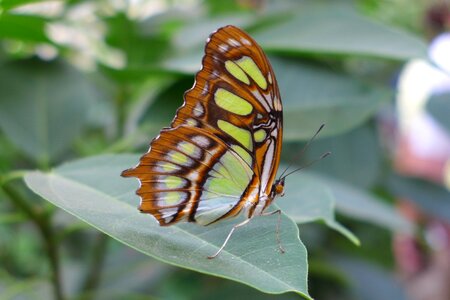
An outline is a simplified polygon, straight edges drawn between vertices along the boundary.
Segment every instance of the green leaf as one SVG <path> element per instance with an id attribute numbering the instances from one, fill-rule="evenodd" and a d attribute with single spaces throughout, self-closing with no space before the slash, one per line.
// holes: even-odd
<path id="1" fill-rule="evenodd" d="M 280 59 L 271 58 L 272 63 L 280 89 L 283 105 L 284 131 L 283 137 L 285 141 L 294 140 L 308 140 L 321 124 L 325 123 L 326 127 L 321 133 L 321 137 L 330 136 L 345 132 L 361 124 L 377 112 L 383 102 L 391 98 L 391 92 L 385 88 L 372 86 L 350 76 L 340 73 L 336 73 L 322 67 L 305 63 L 295 60 Z"/>
<path id="2" fill-rule="evenodd" d="M 203 47 L 197 47 L 185 52 L 180 56 L 175 56 L 170 58 L 166 60 L 161 64 L 161 68 L 175 73 L 186 74 L 193 74 L 199 71 L 201 68 L 202 57 L 204 53 Z"/>
<path id="3" fill-rule="evenodd" d="M 148 146 L 149 140 L 149 136 L 156 136 L 162 128 L 167 126 L 173 118 L 174 114 L 178 106 L 176 105 L 172 108 L 172 103 L 180 104 L 182 97 L 179 97 L 179 101 L 170 101 L 178 98 L 176 96 L 168 98 L 164 97 L 164 92 L 172 89 L 174 80 L 168 78 L 160 77 L 158 79 L 152 80 L 148 80 L 145 85 L 143 83 L 133 96 L 135 99 L 131 105 L 124 124 L 125 131 L 125 135 L 129 136 L 138 131 L 140 123 L 143 122 L 144 124 L 141 129 L 144 137 L 143 145 Z"/>
<path id="4" fill-rule="evenodd" d="M 241 12 L 237 14 L 217 17 L 208 19 L 201 19 L 198 21 L 187 24 L 175 34 L 173 40 L 176 49 L 180 52 L 180 50 L 197 49 L 201 49 L 197 46 L 200 46 L 203 51 L 203 49 L 205 42 L 209 36 L 219 28 L 227 25 L 232 24 L 241 28 L 245 28 L 251 25 L 255 22 L 255 18 L 249 14 L 245 14 Z"/>
<path id="5" fill-rule="evenodd" d="M 412 35 L 376 22 L 360 15 L 347 4 L 328 4 L 300 6 L 295 16 L 284 23 L 274 26 L 258 34 L 254 34 L 254 38 L 268 51 L 296 54 L 305 53 L 315 54 L 354 55 L 377 57 L 398 60 L 406 60 L 419 57 L 426 57 L 426 42 Z"/>
<path id="6" fill-rule="evenodd" d="M 1 148 L 0 155 L 0 174 L 5 174 L 9 171 L 14 168 L 15 163 L 20 156 L 19 154 L 13 145 L 12 145 L 4 134 L 0 133 L 0 150 Z"/>
<path id="7" fill-rule="evenodd" d="M 140 21 L 130 20 L 126 14 L 122 12 L 110 17 L 105 20 L 108 30 L 105 37 L 107 44 L 115 48 L 122 50 L 126 57 L 127 64 L 126 68 L 133 70 L 135 69 L 140 70 L 152 69 L 152 66 L 167 56 L 170 52 L 170 43 L 169 38 L 162 31 L 162 27 L 161 20 L 155 17 L 147 19 L 146 21 Z"/>
<path id="8" fill-rule="evenodd" d="M 45 0 L 3 0 L 1 1 L 0 2 L 0 9 L 4 9 L 7 10 L 17 7 L 22 6 L 27 4 L 43 2 L 47 1 Z"/>
<path id="9" fill-rule="evenodd" d="M 444 94 L 435 95 L 431 97 L 427 103 L 426 107 L 429 113 L 438 121 L 440 125 L 444 127 L 447 132 L 450 133 L 450 93 L 442 93 Z"/>
<path id="10" fill-rule="evenodd" d="M 12 212 L 14 213 L 0 213 L 0 224 L 2 225 L 18 223 L 27 221 L 28 220 L 26 216 L 22 213 Z"/>
<path id="11" fill-rule="evenodd" d="M 71 145 L 74 139 L 78 136 L 87 120 L 89 105 L 98 98 L 96 91 L 82 74 L 68 65 L 58 62 L 44 62 L 36 60 L 26 60 L 7 63 L 0 68 L 0 88 L 1 92 L 0 111 L 0 127 L 12 142 L 27 155 L 35 160 L 45 164 L 51 159 L 53 160 Z"/>
<path id="12" fill-rule="evenodd" d="M 397 196 L 414 202 L 425 211 L 430 214 L 438 217 L 444 220 L 450 221 L 450 194 L 449 190 L 439 185 L 416 178 L 410 177 L 404 177 L 392 174 L 386 178 L 386 184 L 390 191 Z"/>
<path id="13" fill-rule="evenodd" d="M 347 276 L 350 282 L 350 286 L 356 299 L 365 299 L 369 300 L 388 299 L 404 300 L 408 299 L 402 286 L 400 281 L 391 273 L 383 269 L 378 266 L 359 259 L 344 257 L 343 255 L 338 257 L 333 257 L 333 259 L 330 263 L 337 266 L 339 270 Z"/>
<path id="14" fill-rule="evenodd" d="M 359 245 L 360 243 L 357 237 L 347 229 L 337 222 L 334 215 L 335 199 L 330 189 L 325 184 L 314 177 L 304 173 L 294 173 L 288 177 L 286 185 L 285 197 L 276 200 L 276 204 L 288 215 L 299 224 L 304 223 L 311 222 L 319 220 L 324 222 L 329 227 L 341 233 L 356 245 Z M 281 166 L 279 170 L 284 170 L 286 166 Z"/>
<path id="15" fill-rule="evenodd" d="M 411 233 L 414 229 L 414 225 L 407 220 L 382 200 L 371 194 L 361 189 L 329 177 L 322 175 L 315 174 L 311 172 L 307 174 L 313 179 L 327 186 L 331 191 L 335 199 L 337 211 L 344 215 L 380 226 L 396 232 L 402 232 Z"/>
<path id="16" fill-rule="evenodd" d="M 154 78 L 161 79 L 174 77 L 171 73 L 161 69 L 160 67 L 148 67 L 144 66 L 128 67 L 117 69 L 108 66 L 100 63 L 98 63 L 99 70 L 111 79 L 123 84 L 139 84 L 150 78 Z"/>
<path id="17" fill-rule="evenodd" d="M 374 186 L 379 176 L 382 164 L 381 151 L 376 130 L 371 126 L 366 125 L 358 127 L 342 135 L 319 139 L 315 140 L 309 147 L 305 155 L 304 161 L 311 161 L 318 158 L 321 154 L 326 152 L 331 151 L 332 155 L 322 162 L 315 164 L 313 168 L 316 171 L 349 183 L 362 188 L 369 188 Z M 300 149 L 296 148 L 294 153 L 298 153 Z M 328 127 L 327 123 L 324 130 Z"/>
<path id="18" fill-rule="evenodd" d="M 136 117 L 135 122 L 135 126 L 139 124 L 141 131 L 139 143 L 134 144 L 137 146 L 143 146 L 147 151 L 149 140 L 153 137 L 159 134 L 159 133 L 163 127 L 167 127 L 173 119 L 178 108 L 183 105 L 183 93 L 192 86 L 194 79 L 193 77 L 187 77 L 173 82 L 169 81 L 159 86 L 152 89 L 152 90 L 158 92 L 151 101 L 151 105 L 135 110 L 134 111 Z M 136 116 L 138 112 L 140 116 Z"/>
<path id="19" fill-rule="evenodd" d="M 27 278 L 20 278 L 20 279 L 10 276 L 3 267 L 0 273 L 0 290 L 2 291 L 1 298 L 2 299 L 52 299 L 52 288 L 50 282 L 42 279 L 29 277 Z"/>
<path id="20" fill-rule="evenodd" d="M 23 41 L 39 42 L 50 43 L 50 41 L 47 37 L 45 31 L 45 27 L 47 23 L 47 19 L 41 17 L 29 15 L 22 15 L 3 13 L 5 14 L 0 14 L 0 38 L 6 38 L 15 39 Z"/>
<path id="21" fill-rule="evenodd" d="M 166 281 L 172 267 L 149 258 L 148 256 L 139 252 L 130 252 L 129 247 L 114 240 L 109 239 L 108 244 L 108 250 L 105 254 L 104 261 L 105 262 L 102 270 L 103 276 L 99 287 L 96 294 L 102 294 L 103 297 L 99 297 L 99 299 L 129 299 L 124 297 L 113 297 L 114 294 L 121 293 L 127 293 L 140 292 L 147 293 L 147 300 L 149 296 L 148 292 L 160 294 L 156 291 L 160 288 L 161 281 Z M 190 272 L 186 271 L 190 276 L 194 275 Z M 153 270 L 150 272 L 147 270 Z"/>
<path id="22" fill-rule="evenodd" d="M 252 222 L 236 231 L 226 248 L 216 259 L 210 260 L 206 258 L 217 250 L 224 240 L 234 222 L 222 222 L 208 227 L 204 227 L 189 223 L 178 224 L 170 227 L 162 227 L 149 215 L 139 213 L 136 208 L 139 201 L 134 193 L 138 185 L 136 180 L 124 179 L 119 176 L 121 171 L 135 164 L 138 160 L 138 156 L 130 155 L 106 155 L 82 160 L 60 166 L 48 174 L 38 171 L 28 173 L 25 177 L 26 184 L 35 192 L 44 198 L 116 239 L 146 254 L 168 263 L 200 272 L 238 281 L 268 293 L 295 292 L 309 299 L 307 288 L 307 259 L 306 250 L 299 238 L 297 225 L 283 214 L 281 228 L 281 239 L 286 250 L 286 254 L 279 254 L 275 240 L 276 216 L 255 218 Z"/>
<path id="23" fill-rule="evenodd" d="M 254 9 L 253 4 L 237 1 L 224 1 L 208 0 L 203 1 L 203 2 L 205 6 L 208 10 L 210 15 L 214 15 L 235 14 L 242 11 Z M 230 24 L 235 24 L 233 23 L 227 23 Z"/>

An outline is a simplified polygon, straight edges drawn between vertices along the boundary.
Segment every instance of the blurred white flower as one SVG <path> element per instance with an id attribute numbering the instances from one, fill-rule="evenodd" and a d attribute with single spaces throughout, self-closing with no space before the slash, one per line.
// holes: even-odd
<path id="1" fill-rule="evenodd" d="M 23 5 L 13 9 L 12 12 L 15 13 L 23 14 L 38 15 L 48 17 L 55 17 L 61 15 L 65 4 L 64 1 L 41 1 L 39 2 L 31 3 Z"/>
<path id="2" fill-rule="evenodd" d="M 443 33 L 434 39 L 431 44 L 429 48 L 429 56 L 432 61 L 440 68 L 449 74 L 450 74 L 450 33 Z"/>
<path id="3" fill-rule="evenodd" d="M 198 0 L 174 0 L 170 1 L 162 0 L 128 0 L 127 14 L 131 19 L 144 20 L 152 16 L 162 13 L 166 11 L 170 8 L 176 8 L 181 11 L 185 10 L 189 11 L 192 7 L 199 6 L 202 1 Z"/>
<path id="4" fill-rule="evenodd" d="M 418 159 L 444 162 L 450 159 L 450 135 L 426 110 L 427 103 L 431 98 L 431 96 L 446 93 L 450 93 L 450 72 L 445 71 L 450 69 L 450 35 L 446 34 L 436 38 L 432 43 L 429 50 L 430 56 L 430 61 L 418 59 L 410 61 L 404 68 L 400 76 L 398 84 L 397 103 L 397 110 L 399 125 L 400 135 L 402 139 L 407 141 L 409 150 Z"/>
<path id="5" fill-rule="evenodd" d="M 91 70 L 95 67 L 97 62 L 116 68 L 122 68 L 125 64 L 125 57 L 122 52 L 109 46 L 104 42 L 105 30 L 104 25 L 96 14 L 97 10 L 96 3 L 92 2 L 86 2 L 75 6 L 68 11 L 64 22 L 56 22 L 52 23 L 48 26 L 47 31 L 49 38 L 58 44 L 63 45 L 74 50 L 70 57 L 73 63 L 85 70 Z"/>

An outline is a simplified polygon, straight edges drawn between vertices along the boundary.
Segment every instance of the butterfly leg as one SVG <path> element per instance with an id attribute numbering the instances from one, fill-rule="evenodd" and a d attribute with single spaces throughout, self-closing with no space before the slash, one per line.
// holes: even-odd
<path id="1" fill-rule="evenodd" d="M 234 226 L 233 227 L 229 233 L 227 237 L 224 242 L 220 248 L 214 255 L 210 256 L 208 256 L 208 259 L 212 259 L 219 255 L 219 253 L 223 250 L 227 243 L 230 238 L 235 230 L 236 229 L 239 227 L 246 225 L 251 219 L 250 218 Z"/>
<path id="2" fill-rule="evenodd" d="M 278 218 L 276 230 L 276 239 L 279 249 L 281 253 L 285 253 L 285 250 L 283 246 L 282 245 L 280 237 L 281 218 L 281 210 L 279 209 L 274 211 L 261 214 L 261 216 L 268 216 L 276 214 L 278 214 Z"/>

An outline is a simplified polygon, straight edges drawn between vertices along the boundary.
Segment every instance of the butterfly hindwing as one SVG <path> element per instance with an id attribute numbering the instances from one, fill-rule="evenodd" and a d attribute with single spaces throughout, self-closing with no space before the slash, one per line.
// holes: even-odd
<path id="1" fill-rule="evenodd" d="M 123 176 L 133 176 L 139 178 L 141 185 L 137 192 L 141 199 L 141 211 L 150 213 L 156 217 L 161 225 L 169 225 L 184 219 L 206 225 L 215 221 L 238 214 L 245 205 L 256 206 L 262 193 L 269 194 L 279 162 L 282 136 L 282 112 L 280 96 L 273 71 L 262 50 L 253 39 L 241 30 L 232 26 L 225 26 L 211 35 L 206 45 L 202 69 L 197 73 L 194 87 L 185 93 L 183 106 L 179 108 L 170 128 L 162 130 L 159 136 L 152 141 L 150 149 L 141 159 L 137 167 L 124 171 Z"/>
<path id="2" fill-rule="evenodd" d="M 215 216 L 220 217 L 219 211 L 224 214 L 236 204 L 247 186 L 253 174 L 248 164 L 238 155 L 232 151 L 218 138 L 204 130 L 183 125 L 173 129 L 165 129 L 152 142 L 150 151 L 142 157 L 138 166 L 124 172 L 124 176 L 134 176 L 140 178 L 141 186 L 137 192 L 141 199 L 140 211 L 153 214 L 162 225 L 168 225 L 184 218 L 188 220 L 206 224 L 215 221 Z"/>

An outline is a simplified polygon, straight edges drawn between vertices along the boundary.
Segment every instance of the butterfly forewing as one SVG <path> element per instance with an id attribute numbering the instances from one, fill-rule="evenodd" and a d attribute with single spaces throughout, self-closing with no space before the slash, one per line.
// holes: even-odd
<path id="1" fill-rule="evenodd" d="M 123 175 L 137 177 L 142 183 L 137 193 L 141 198 L 141 211 L 150 213 L 156 217 L 161 225 L 168 225 L 184 219 L 207 225 L 218 220 L 238 214 L 244 205 L 257 206 L 261 194 L 269 195 L 278 166 L 282 139 L 282 110 L 280 96 L 273 71 L 264 53 L 252 38 L 236 27 L 226 26 L 213 33 L 207 41 L 202 69 L 197 73 L 194 87 L 185 93 L 183 106 L 179 108 L 170 128 L 162 130 L 159 136 L 152 141 L 150 149 L 141 159 L 137 167 L 124 171 Z"/>

